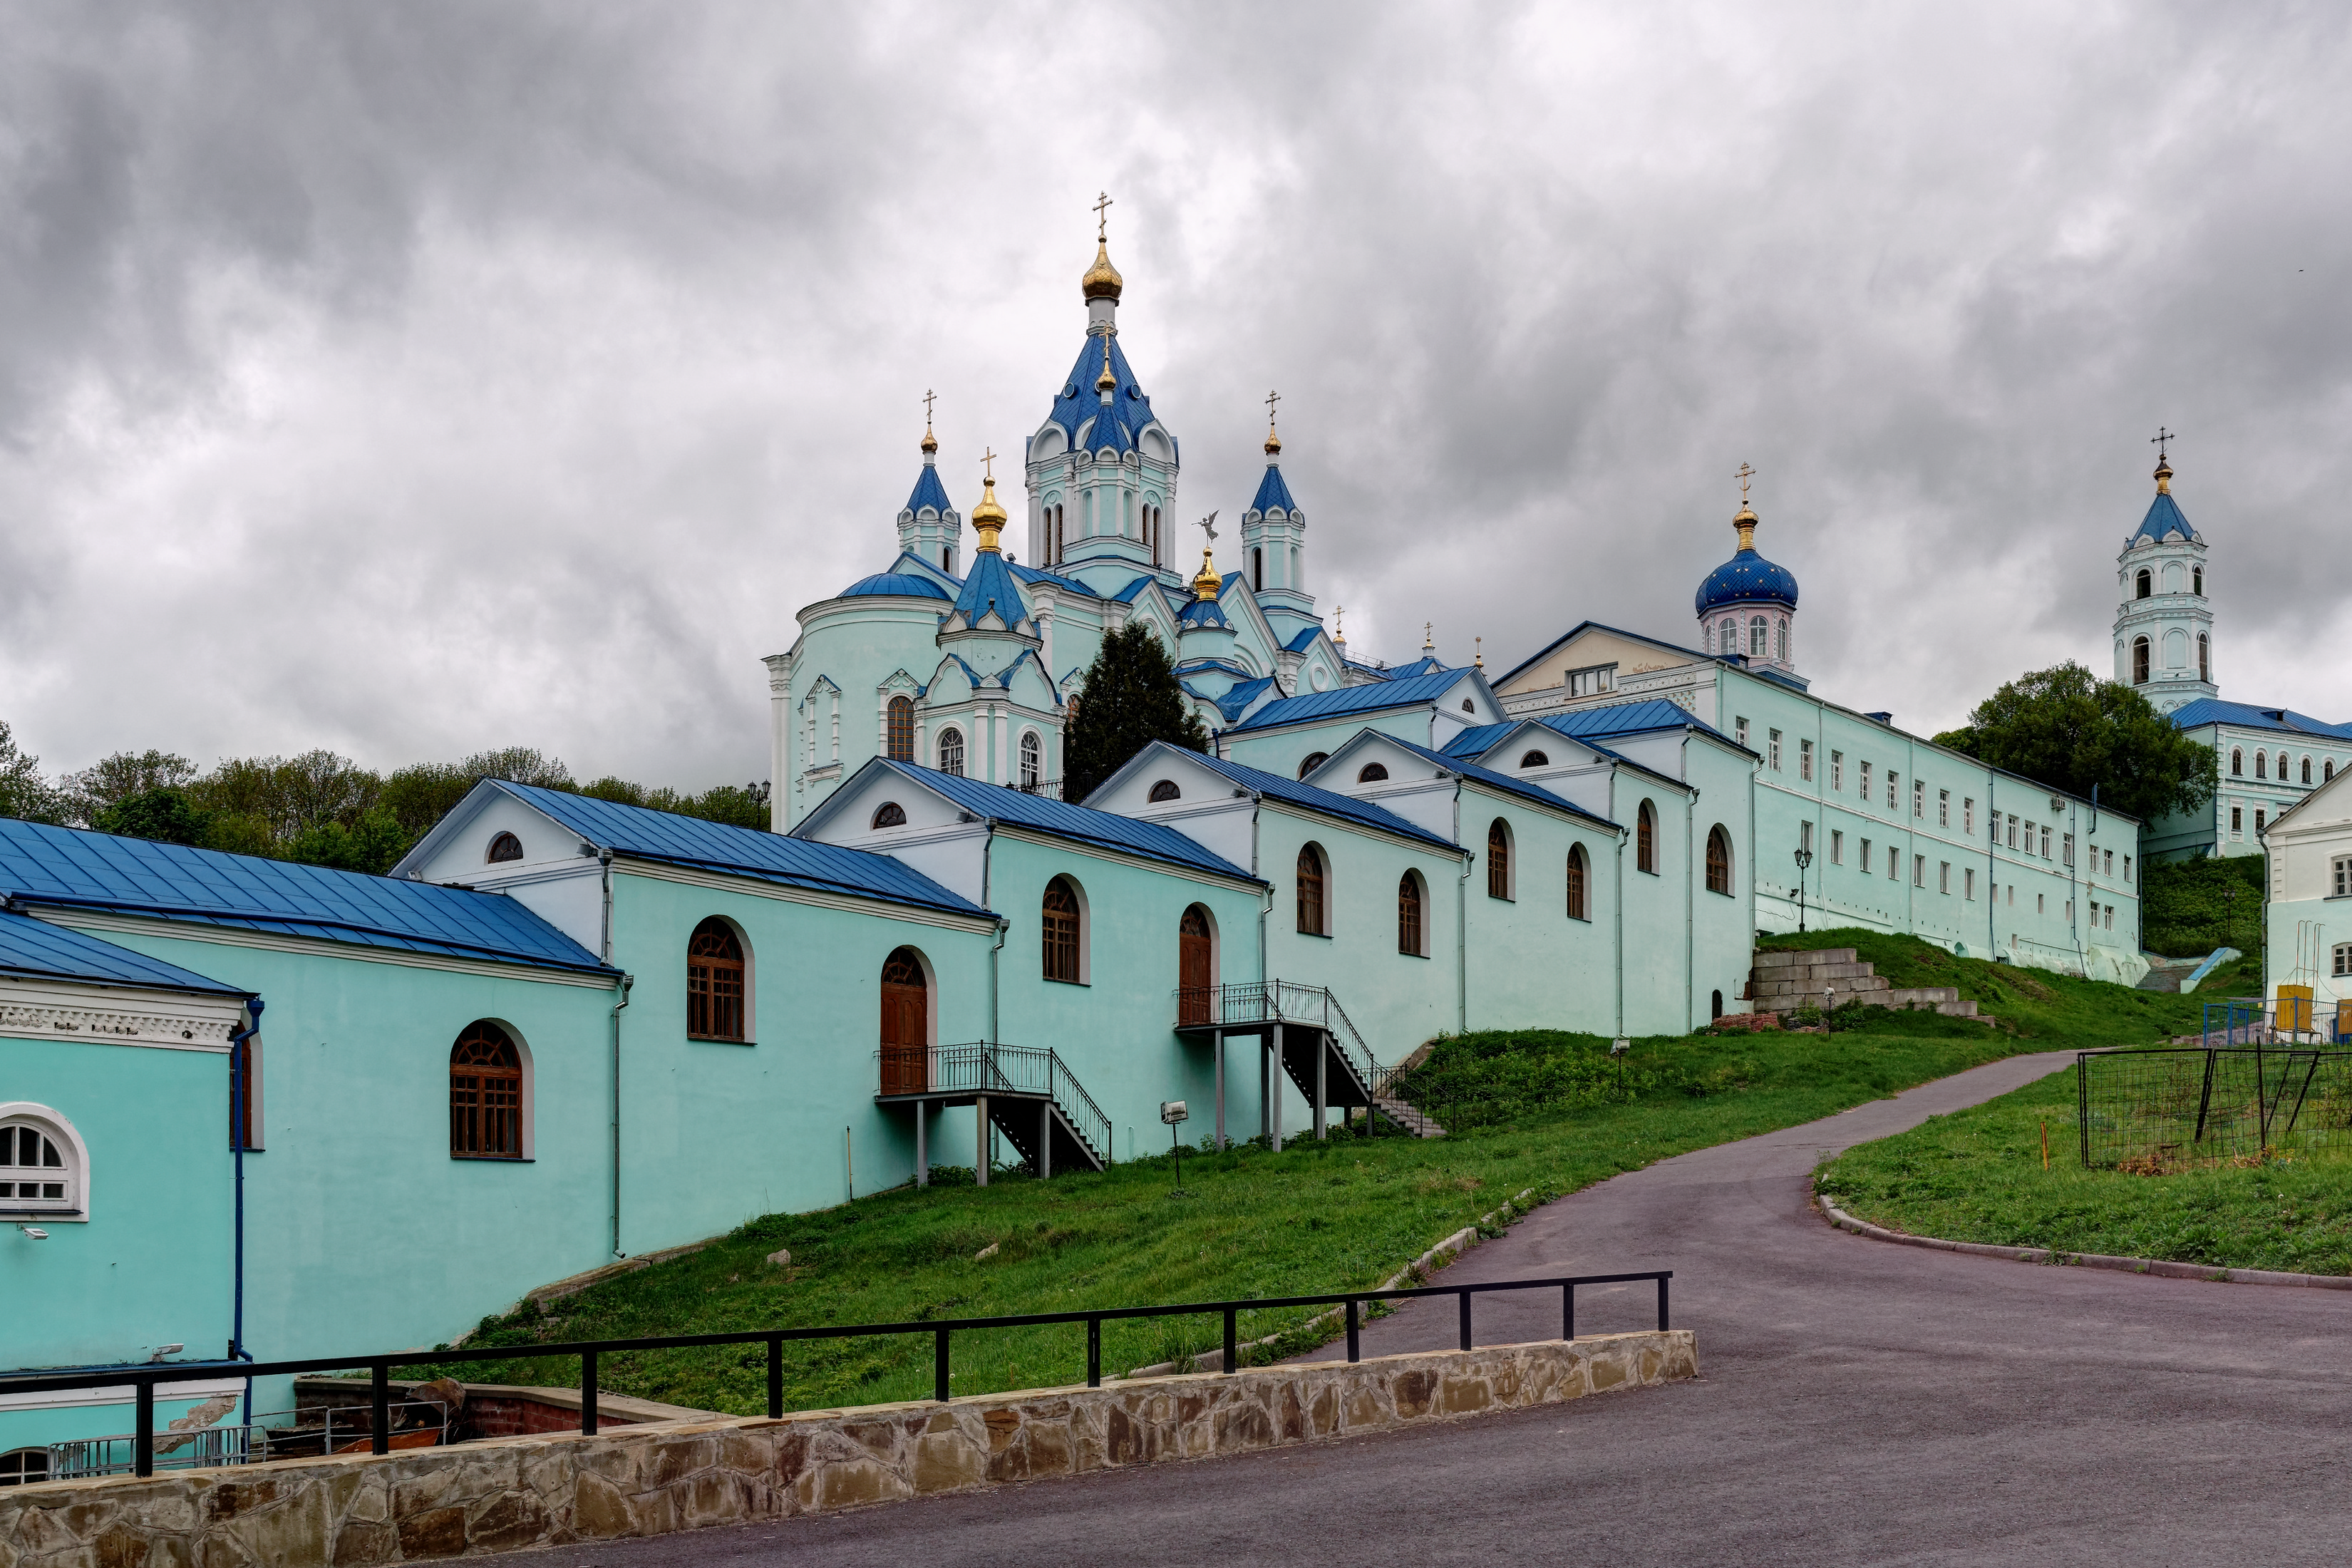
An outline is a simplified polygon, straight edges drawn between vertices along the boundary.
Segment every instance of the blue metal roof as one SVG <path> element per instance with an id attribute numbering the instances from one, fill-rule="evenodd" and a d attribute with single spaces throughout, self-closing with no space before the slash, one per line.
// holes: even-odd
<path id="1" fill-rule="evenodd" d="M 2223 724 L 2338 740 L 2352 740 L 2352 724 L 2332 724 L 2284 708 L 2273 709 L 2200 697 L 2168 715 L 2178 729 L 2188 730 L 2211 724 Z"/>
<path id="2" fill-rule="evenodd" d="M 1231 725 L 1262 694 L 1276 686 L 1276 679 L 1272 675 L 1238 680 L 1221 696 L 1211 696 L 1185 682 L 1185 689 L 1190 694 L 1214 704 L 1227 723 Z"/>
<path id="3" fill-rule="evenodd" d="M 1673 702 L 1661 699 L 1649 700 L 1543 715 L 1537 721 L 1561 733 L 1583 740 L 1666 729 L 1696 729 L 1736 747 L 1738 742 Z"/>
<path id="4" fill-rule="evenodd" d="M 927 458 L 922 466 L 905 509 L 908 512 L 919 512 L 927 507 L 945 515 L 952 511 L 952 506 L 932 460 Z"/>
<path id="5" fill-rule="evenodd" d="M 1621 830 L 1615 823 L 1540 786 L 1517 779 L 1463 758 L 1445 755 L 1412 742 L 1385 738 L 1433 763 L 1544 807 L 1563 811 L 1585 819 L 1613 833 Z"/>
<path id="6" fill-rule="evenodd" d="M 1750 548 L 1742 550 L 1706 576 L 1696 595 L 1696 609 L 1700 615 L 1727 605 L 1752 602 L 1775 602 L 1792 608 L 1798 604 L 1798 585 L 1793 574 Z"/>
<path id="7" fill-rule="evenodd" d="M 1197 760 L 1244 787 L 1269 797 L 1380 830 L 1435 845 L 1452 853 L 1457 848 L 1453 843 L 1379 805 L 1224 759 L 1204 756 Z"/>
<path id="8" fill-rule="evenodd" d="M 1187 627 L 1221 627 L 1230 629 L 1231 624 L 1215 600 L 1201 600 L 1195 595 L 1176 616 L 1181 626 Z"/>
<path id="9" fill-rule="evenodd" d="M 1171 828 L 901 762 L 888 762 L 885 764 L 931 788 L 975 816 L 1257 884 L 1260 880 Z"/>
<path id="10" fill-rule="evenodd" d="M 13 906 L 79 907 L 373 947 L 605 973 L 614 972 L 515 899 L 452 888 L 0 818 L 0 897 Z"/>
<path id="11" fill-rule="evenodd" d="M 1285 647 L 1285 651 L 1304 652 L 1325 629 L 1318 622 L 1302 628 Z"/>
<path id="12" fill-rule="evenodd" d="M 1451 668 L 1433 654 L 1424 653 L 1421 658 L 1385 672 L 1391 680 L 1410 679 L 1419 676 Z"/>
<path id="13" fill-rule="evenodd" d="M 0 911 L 0 973 L 56 977 L 119 986 L 173 990 L 242 997 L 254 994 L 79 932 L 18 913 Z"/>
<path id="14" fill-rule="evenodd" d="M 1087 450 L 1111 449 L 1121 452 L 1134 449 L 1137 434 L 1156 420 L 1148 397 L 1143 395 L 1115 333 L 1108 336 L 1111 368 L 1117 383 L 1109 410 L 1103 407 L 1096 386 L 1103 366 L 1103 341 L 1089 333 L 1066 384 L 1054 402 L 1048 419 L 1062 427 L 1075 447 L 1078 445 L 1078 430 L 1091 419 L 1097 423 L 1087 434 Z M 1171 453 L 1175 448 L 1175 437 L 1170 433 Z"/>
<path id="15" fill-rule="evenodd" d="M 1439 700 L 1472 672 L 1456 668 L 1371 684 L 1294 696 L 1269 704 L 1240 726 L 1239 730 L 1255 730 L 1388 709 L 1412 706 Z"/>
<path id="16" fill-rule="evenodd" d="M 1276 462 L 1270 461 L 1251 505 L 1251 509 L 1262 514 L 1277 509 L 1295 513 L 1297 510 Z"/>
<path id="17" fill-rule="evenodd" d="M 976 551 L 971 571 L 965 578 L 953 607 L 969 623 L 977 623 L 992 608 L 1009 627 L 1030 619 L 1018 583 L 999 550 Z"/>
<path id="18" fill-rule="evenodd" d="M 1472 727 L 1458 733 L 1444 749 L 1446 755 L 1471 758 L 1478 756 L 1509 732 L 1529 721 L 1515 719 L 1497 723 Z"/>
<path id="19" fill-rule="evenodd" d="M 1009 568 L 1017 580 L 1024 583 L 1048 583 L 1065 591 L 1080 594 L 1091 597 L 1099 597 L 1093 589 L 1076 579 L 1055 573 L 1008 562 Z"/>
<path id="20" fill-rule="evenodd" d="M 2198 537 L 2172 496 L 2168 492 L 2159 491 L 2154 498 L 2138 528 L 2126 541 L 2126 546 L 2143 541 L 2161 542 L 2168 533 L 2177 531 L 2186 540 Z"/>
<path id="21" fill-rule="evenodd" d="M 1150 575 L 1139 575 L 1132 580 L 1114 596 L 1115 601 L 1131 603 L 1147 591 L 1161 587 L 1157 579 Z"/>
<path id="22" fill-rule="evenodd" d="M 870 575 L 844 589 L 837 597 L 844 598 L 861 596 L 904 596 L 947 600 L 950 596 L 940 585 L 930 578 L 904 574 L 883 573 Z"/>
<path id="23" fill-rule="evenodd" d="M 495 779 L 489 782 L 563 825 L 591 843 L 636 858 L 716 869 L 784 885 L 979 916 L 988 911 L 888 856 Z"/>

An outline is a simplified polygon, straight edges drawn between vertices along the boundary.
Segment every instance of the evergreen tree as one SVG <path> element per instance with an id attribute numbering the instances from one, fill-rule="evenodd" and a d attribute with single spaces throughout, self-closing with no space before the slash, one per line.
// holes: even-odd
<path id="1" fill-rule="evenodd" d="M 2029 779 L 2087 798 L 2096 785 L 2101 805 L 2145 822 L 2201 806 L 2211 799 L 2217 785 L 2215 753 L 2188 736 L 2128 685 L 2095 678 L 2086 668 L 2072 661 L 2007 682 L 1974 710 L 1966 727 L 1934 737 L 1938 743 Z"/>
<path id="2" fill-rule="evenodd" d="M 1158 740 L 1197 752 L 1208 751 L 1209 736 L 1176 679 L 1169 653 L 1149 626 L 1136 621 L 1106 636 L 1087 674 L 1065 737 L 1063 798 L 1073 803 L 1082 801 L 1147 744 Z"/>

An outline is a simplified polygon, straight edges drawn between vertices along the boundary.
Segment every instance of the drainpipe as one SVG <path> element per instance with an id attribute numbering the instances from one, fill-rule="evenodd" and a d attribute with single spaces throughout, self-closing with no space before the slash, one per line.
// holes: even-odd
<path id="1" fill-rule="evenodd" d="M 1988 814 L 1988 915 L 1987 958 L 1989 962 L 1996 958 L 2000 950 L 1997 940 L 1998 907 L 1998 847 L 2000 843 L 1999 814 L 1993 810 L 1994 801 L 1993 790 L 1994 770 L 1988 764 L 1986 803 Z"/>
<path id="2" fill-rule="evenodd" d="M 621 1249 L 621 1217 L 622 1164 L 621 1126 L 622 1098 L 621 1013 L 628 1005 L 635 977 L 624 973 L 617 980 L 619 998 L 612 1011 L 611 1036 L 611 1249 L 615 1258 L 626 1256 Z M 607 902 L 609 926 L 609 891 Z"/>
<path id="3" fill-rule="evenodd" d="M 597 851 L 602 886 L 601 958 L 609 964 L 613 954 L 613 917 L 614 906 L 612 875 L 614 850 L 604 847 Z"/>
<path id="4" fill-rule="evenodd" d="M 1453 805 L 1454 838 L 1461 857 L 1461 868 L 1457 882 L 1457 1034 L 1467 1034 L 1466 954 L 1466 914 L 1467 883 L 1472 872 L 1475 858 L 1474 853 L 1463 847 L 1461 818 L 1462 780 L 1457 773 Z"/>
<path id="5" fill-rule="evenodd" d="M 245 1348 L 242 1335 L 245 1273 L 245 1085 L 247 1075 L 243 1069 L 249 1054 L 248 1041 L 257 1035 L 264 1002 L 257 994 L 247 1001 L 246 1025 L 233 1032 L 230 1041 L 231 1121 L 233 1161 L 233 1317 L 227 1359 L 250 1363 L 253 1359 Z M 243 1422 L 250 1425 L 252 1379 L 245 1379 Z"/>
<path id="6" fill-rule="evenodd" d="M 990 952 L 989 967 L 989 994 L 990 1011 L 987 1043 L 1001 1043 L 999 1006 L 999 958 L 1009 926 L 1009 919 L 999 915 L 997 919 L 995 937 Z M 992 817 L 987 825 L 983 844 L 983 869 L 981 905 L 984 909 L 992 908 L 991 903 L 994 823 Z M 985 1130 L 983 1126 L 982 1147 L 978 1158 L 984 1173 L 986 1157 Z"/>
<path id="7" fill-rule="evenodd" d="M 1626 961 L 1623 941 L 1624 886 L 1624 852 L 1627 837 L 1616 817 L 1616 789 L 1619 769 L 1613 762 L 1610 764 L 1609 815 L 1611 821 L 1618 826 L 1614 891 L 1615 961 L 1613 964 L 1615 994 L 1613 1038 L 1626 1038 L 1624 1017 L 1624 968 Z"/>
<path id="8" fill-rule="evenodd" d="M 1695 891 L 1689 873 L 1694 867 L 1693 852 L 1700 792 L 1693 786 L 1685 806 L 1685 853 L 1683 877 L 1685 902 L 1685 1031 L 1693 1027 L 1695 970 Z M 1684 782 L 1689 785 L 1689 773 L 1687 760 L 1689 741 L 1686 731 L 1685 743 Z"/>

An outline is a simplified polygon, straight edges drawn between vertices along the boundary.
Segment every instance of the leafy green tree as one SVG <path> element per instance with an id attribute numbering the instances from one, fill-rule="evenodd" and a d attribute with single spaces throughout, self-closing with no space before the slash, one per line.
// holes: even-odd
<path id="1" fill-rule="evenodd" d="M 1200 752 L 1208 750 L 1208 734 L 1178 683 L 1168 651 L 1150 626 L 1136 621 L 1105 637 L 1087 673 L 1066 736 L 1063 799 L 1079 803 L 1151 741 L 1162 741 Z"/>
<path id="2" fill-rule="evenodd" d="M 161 790 L 184 790 L 199 774 L 194 763 L 184 756 L 152 749 L 143 752 L 118 752 L 88 768 L 64 777 L 59 783 L 69 796 L 77 820 L 96 828 L 102 814 L 131 798 Z M 126 832 L 124 828 L 103 828 L 110 832 Z M 138 833 L 138 837 L 162 837 Z"/>
<path id="3" fill-rule="evenodd" d="M 50 784 L 39 772 L 38 758 L 23 752 L 14 740 L 9 724 L 0 721 L 0 816 L 54 825 L 65 825 L 70 806 L 63 793 Z"/>
<path id="4" fill-rule="evenodd" d="M 149 788 L 118 798 L 96 810 L 88 819 L 89 826 L 100 832 L 193 847 L 208 847 L 214 816 L 194 805 L 185 789 L 172 784 Z M 87 779 L 87 773 L 75 777 Z"/>
<path id="5" fill-rule="evenodd" d="M 414 842 L 392 812 L 379 805 L 362 814 L 352 826 L 331 820 L 307 828 L 286 847 L 285 858 L 297 862 L 378 875 L 389 871 Z"/>
<path id="6" fill-rule="evenodd" d="M 1968 725 L 1935 737 L 1937 742 L 2047 785 L 2086 797 L 2096 785 L 2102 805 L 2146 822 L 2202 806 L 2211 799 L 2218 784 L 2214 752 L 2189 737 L 2129 686 L 2095 678 L 2087 668 L 2072 661 L 2007 682 L 1971 712 Z"/>

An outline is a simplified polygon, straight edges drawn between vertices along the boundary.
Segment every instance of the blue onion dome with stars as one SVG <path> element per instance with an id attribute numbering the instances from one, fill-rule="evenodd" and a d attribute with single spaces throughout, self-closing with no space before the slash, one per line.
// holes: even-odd
<path id="1" fill-rule="evenodd" d="M 1767 560 L 1756 549 L 1753 538 L 1759 521 L 1745 502 L 1733 521 L 1740 540 L 1736 554 L 1707 575 L 1696 595 L 1696 611 L 1701 616 L 1728 605 L 1761 602 L 1780 603 L 1793 610 L 1800 595 L 1796 580 L 1789 570 Z"/>

